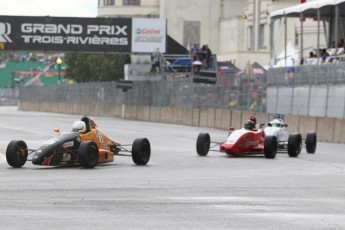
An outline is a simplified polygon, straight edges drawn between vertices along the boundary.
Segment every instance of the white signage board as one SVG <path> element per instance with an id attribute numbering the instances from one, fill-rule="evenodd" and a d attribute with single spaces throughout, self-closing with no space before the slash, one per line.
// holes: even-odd
<path id="1" fill-rule="evenodd" d="M 138 52 L 142 53 L 145 52 L 150 53 L 154 52 L 159 47 L 160 52 L 165 54 L 166 50 L 166 19 L 160 19 L 154 18 L 156 19 L 149 18 L 145 19 L 141 18 L 132 18 L 132 52 Z"/>

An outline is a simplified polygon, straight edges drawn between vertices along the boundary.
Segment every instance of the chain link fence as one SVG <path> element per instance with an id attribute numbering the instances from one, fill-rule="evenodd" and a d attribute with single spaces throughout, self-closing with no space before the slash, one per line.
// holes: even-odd
<path id="1" fill-rule="evenodd" d="M 193 108 L 227 108 L 243 110 L 250 110 L 258 112 L 265 112 L 266 108 L 265 100 L 266 94 L 264 87 L 258 86 L 253 79 L 242 79 L 236 75 L 231 76 L 221 76 L 215 84 L 194 83 L 192 77 L 187 77 L 176 79 L 167 79 L 156 81 L 133 81 L 133 88 L 125 91 L 117 87 L 117 82 L 104 82 L 63 85 L 33 86 L 20 87 L 20 100 L 27 101 L 61 102 L 78 103 L 88 103 L 92 104 L 96 103 L 113 104 L 143 105 L 148 106 L 167 106 Z"/>
<path id="2" fill-rule="evenodd" d="M 268 74 L 267 103 L 267 113 L 280 113 L 298 115 L 316 116 L 325 117 L 332 117 L 345 118 L 345 70 L 344 63 L 336 63 L 334 64 L 327 64 L 300 66 L 292 67 L 271 69 Z"/>
<path id="3" fill-rule="evenodd" d="M 18 95 L 19 97 L 19 92 L 18 88 L 2 88 L 4 89 L 0 89 L 0 106 L 12 106 L 17 105 Z"/>

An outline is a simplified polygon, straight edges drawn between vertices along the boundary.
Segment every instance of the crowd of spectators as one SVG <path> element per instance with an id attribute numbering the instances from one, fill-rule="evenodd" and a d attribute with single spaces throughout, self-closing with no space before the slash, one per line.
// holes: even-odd
<path id="1" fill-rule="evenodd" d="M 200 48 L 199 44 L 194 44 L 192 48 L 191 49 L 192 60 L 194 64 L 194 72 L 196 72 L 200 70 L 200 68 L 207 69 L 211 68 L 212 66 L 212 52 L 208 46 L 209 45 L 204 45 Z"/>

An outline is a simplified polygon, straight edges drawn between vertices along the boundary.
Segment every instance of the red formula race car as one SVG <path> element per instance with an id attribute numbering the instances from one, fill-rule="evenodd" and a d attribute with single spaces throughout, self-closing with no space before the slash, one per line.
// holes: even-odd
<path id="1" fill-rule="evenodd" d="M 278 145 L 277 140 L 275 136 L 266 136 L 262 129 L 255 129 L 255 122 L 247 121 L 244 128 L 237 130 L 232 130 L 226 141 L 220 143 L 218 142 L 211 142 L 210 134 L 206 133 L 200 133 L 197 139 L 196 148 L 199 156 L 207 156 L 209 151 L 218 151 L 226 153 L 227 155 L 242 156 L 255 154 L 259 154 L 264 156 L 267 158 L 275 158 L 277 151 Z M 219 149 L 213 149 L 218 146 L 219 146 Z"/>

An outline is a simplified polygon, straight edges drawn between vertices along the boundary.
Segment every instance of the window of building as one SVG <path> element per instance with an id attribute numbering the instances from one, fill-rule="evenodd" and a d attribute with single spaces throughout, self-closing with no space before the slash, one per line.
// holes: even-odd
<path id="1" fill-rule="evenodd" d="M 123 0 L 123 5 L 140 5 L 140 0 Z"/>
<path id="2" fill-rule="evenodd" d="M 260 49 L 264 49 L 266 48 L 265 41 L 265 24 L 261 24 L 259 28 L 259 35 L 258 46 Z"/>
<path id="3" fill-rule="evenodd" d="M 108 5 L 115 5 L 115 0 L 104 0 L 104 4 L 105 6 Z"/>
<path id="4" fill-rule="evenodd" d="M 253 28 L 252 26 L 248 26 L 247 29 L 247 49 L 249 50 L 253 50 L 254 46 L 253 33 Z"/>

